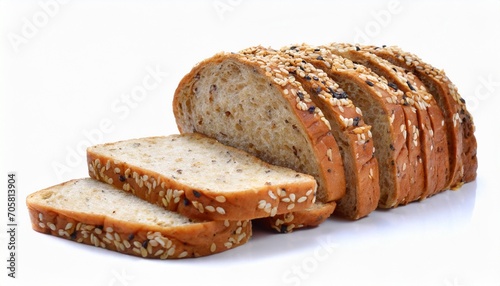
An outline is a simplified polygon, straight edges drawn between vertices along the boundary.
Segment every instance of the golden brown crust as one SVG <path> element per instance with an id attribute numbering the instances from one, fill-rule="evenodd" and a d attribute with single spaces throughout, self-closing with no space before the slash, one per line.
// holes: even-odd
<path id="1" fill-rule="evenodd" d="M 450 173 L 448 183 L 444 188 L 458 188 L 464 183 L 469 182 L 475 179 L 478 165 L 477 160 L 477 143 L 474 133 L 475 128 L 472 117 L 466 108 L 465 102 L 460 96 L 455 85 L 449 79 L 443 71 L 439 70 L 424 62 L 415 55 L 404 51 L 397 47 L 372 47 L 363 47 L 363 48 L 393 63 L 411 71 L 425 84 L 428 91 L 434 96 L 442 111 L 444 116 L 444 124 L 447 131 L 448 141 Z"/>
<path id="2" fill-rule="evenodd" d="M 192 69 L 181 81 L 175 92 L 173 103 L 173 110 L 180 133 L 197 131 L 190 116 L 190 111 L 181 109 L 183 99 L 189 101 L 189 99 L 181 98 L 181 94 L 185 93 L 191 95 L 190 89 L 197 78 L 204 68 L 209 65 L 216 65 L 228 61 L 233 61 L 244 65 L 269 79 L 269 84 L 278 89 L 283 97 L 288 103 L 293 114 L 303 126 L 297 128 L 304 130 L 303 134 L 307 135 L 307 140 L 310 144 L 315 155 L 314 159 L 319 166 L 317 199 L 323 201 L 332 201 L 341 198 L 345 193 L 345 178 L 342 163 L 337 144 L 326 123 L 326 120 L 320 110 L 315 108 L 312 103 L 308 103 L 298 97 L 297 92 L 303 88 L 295 82 L 287 81 L 288 77 L 287 73 L 269 66 L 268 62 L 256 60 L 237 54 L 222 53 L 203 61 Z"/>
<path id="3" fill-rule="evenodd" d="M 98 152 L 98 145 L 87 148 L 87 159 L 90 177 L 112 185 L 121 190 L 129 192 L 142 199 L 163 207 L 168 210 L 174 211 L 193 219 L 208 220 L 244 220 L 271 216 L 292 211 L 305 209 L 314 203 L 316 186 L 315 181 L 311 180 L 284 185 L 278 184 L 270 184 L 260 189 L 250 190 L 234 193 L 220 193 L 209 190 L 194 190 L 189 186 L 155 171 L 142 168 L 123 161 L 118 158 L 109 157 Z M 242 152 L 231 147 L 226 147 L 236 152 Z M 291 202 L 290 197 L 297 198 Z"/>
<path id="4" fill-rule="evenodd" d="M 249 54 L 255 57 L 274 62 L 277 67 L 285 69 L 298 80 L 308 94 L 302 96 L 311 100 L 320 108 L 330 124 L 333 133 L 340 147 L 346 178 L 346 195 L 337 202 L 336 214 L 351 219 L 356 219 L 366 216 L 377 207 L 380 192 L 378 178 L 378 166 L 377 161 L 373 154 L 373 142 L 371 138 L 370 126 L 365 123 L 360 109 L 356 107 L 341 88 L 321 70 L 316 68 L 311 64 L 304 61 L 300 58 L 295 58 L 287 53 L 286 48 L 278 51 L 262 47 L 252 47 L 239 52 L 245 54 Z"/>
<path id="5" fill-rule="evenodd" d="M 362 65 L 358 65 L 349 60 L 334 55 L 326 49 L 321 47 L 313 47 L 305 45 L 290 47 L 289 52 L 296 57 L 301 58 L 311 63 L 324 71 L 345 90 L 349 92 L 349 85 L 354 86 L 363 91 L 363 93 L 371 95 L 372 100 L 377 103 L 381 110 L 386 116 L 385 120 L 388 124 L 387 136 L 390 136 L 391 148 L 390 157 L 383 160 L 378 159 L 379 169 L 384 172 L 389 172 L 392 179 L 393 188 L 388 189 L 381 175 L 380 188 L 381 195 L 378 206 L 384 208 L 394 207 L 402 202 L 410 188 L 409 169 L 405 167 L 408 163 L 408 151 L 406 145 L 406 138 L 401 129 L 406 130 L 406 123 L 404 119 L 404 112 L 397 100 L 397 96 L 387 85 L 386 81 L 370 71 Z M 375 148 L 379 148 L 387 149 L 389 146 L 382 146 L 376 147 L 380 139 L 374 138 Z M 361 106 L 360 104 L 356 103 L 357 97 L 351 98 L 355 104 Z M 366 111 L 363 111 L 366 119 Z M 374 130 L 372 127 L 372 132 L 375 136 Z M 372 122 L 367 123 L 373 126 Z"/>
<path id="6" fill-rule="evenodd" d="M 109 217 L 86 213 L 67 211 L 40 204 L 35 197 L 49 188 L 27 196 L 27 204 L 33 229 L 38 232 L 52 235 L 77 242 L 131 255 L 147 258 L 168 259 L 204 256 L 221 252 L 238 246 L 247 242 L 252 235 L 251 221 L 215 221 L 201 222 L 178 226 L 168 227 L 146 225 L 136 222 L 119 220 Z M 53 187 L 65 186 L 77 180 L 72 180 Z"/>
<path id="7" fill-rule="evenodd" d="M 331 202 L 329 203 L 317 203 L 306 210 L 278 215 L 272 218 L 265 218 L 254 221 L 255 224 L 265 229 L 272 230 L 282 233 L 288 233 L 297 229 L 317 227 L 318 226 L 331 216 L 334 211 L 336 206 L 336 202 Z"/>
<path id="8" fill-rule="evenodd" d="M 366 66 L 378 74 L 386 78 L 393 89 L 402 90 L 404 94 L 400 101 L 404 109 L 407 123 L 407 130 L 413 130 L 407 138 L 407 144 L 410 155 L 410 166 L 414 171 L 412 176 L 411 189 L 405 199 L 405 203 L 425 198 L 430 194 L 443 190 L 448 180 L 447 176 L 449 167 L 448 160 L 448 152 L 446 140 L 446 134 L 441 124 L 443 116 L 433 97 L 427 93 L 425 86 L 410 72 L 370 53 L 350 44 L 330 44 L 332 51 L 339 55 L 350 59 Z"/>

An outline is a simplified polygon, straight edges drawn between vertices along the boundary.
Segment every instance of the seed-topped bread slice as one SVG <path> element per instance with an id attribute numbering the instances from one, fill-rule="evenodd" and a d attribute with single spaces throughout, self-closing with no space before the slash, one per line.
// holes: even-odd
<path id="1" fill-rule="evenodd" d="M 371 47 L 360 47 L 371 52 L 415 74 L 425 85 L 430 94 L 432 94 L 443 112 L 444 118 L 443 124 L 447 131 L 449 155 L 449 162 L 450 168 L 449 181 L 446 188 L 458 188 L 464 183 L 469 182 L 475 179 L 478 165 L 477 158 L 477 142 L 474 133 L 475 129 L 472 117 L 466 108 L 465 101 L 460 95 L 456 87 L 450 80 L 443 71 L 436 68 L 424 62 L 416 55 L 406 52 L 395 46 L 387 47 Z"/>
<path id="2" fill-rule="evenodd" d="M 410 187 L 410 173 L 407 167 L 410 161 L 408 150 L 406 144 L 406 125 L 404 111 L 397 98 L 402 98 L 402 92 L 390 89 L 386 80 L 375 74 L 367 68 L 342 57 L 332 54 L 326 47 L 314 47 L 303 44 L 281 49 L 288 54 L 308 62 L 321 69 L 330 77 L 339 84 L 356 106 L 362 110 L 365 121 L 372 126 L 371 131 L 374 139 L 375 153 L 379 165 L 380 193 L 379 207 L 385 208 L 394 207 L 403 202 Z"/>
<path id="3" fill-rule="evenodd" d="M 409 202 L 419 199 L 424 199 L 429 195 L 444 190 L 447 184 L 449 171 L 447 142 L 445 129 L 441 124 L 444 118 L 440 109 L 432 96 L 427 91 L 424 85 L 412 73 L 381 58 L 352 44 L 338 43 L 333 43 L 328 45 L 332 52 L 370 68 L 373 72 L 387 79 L 390 87 L 396 90 L 400 90 L 404 93 L 402 102 L 407 122 L 407 131 L 411 127 L 412 133 L 407 138 L 407 146 L 411 157 L 420 159 L 410 162 L 410 167 L 414 170 L 411 180 L 412 187 L 405 202 Z M 414 135 L 418 132 L 418 136 Z"/>
<path id="4" fill-rule="evenodd" d="M 299 82 L 284 69 L 279 68 L 268 61 L 247 57 L 241 54 L 221 53 L 199 63 L 183 78 L 175 92 L 173 103 L 173 110 L 180 133 L 198 132 L 217 139 L 222 143 L 232 146 L 250 153 L 269 163 L 290 168 L 314 176 L 318 183 L 317 200 L 322 201 L 334 201 L 345 195 L 345 177 L 341 159 L 337 144 L 329 128 L 329 123 L 320 109 L 315 106 Z"/>
<path id="5" fill-rule="evenodd" d="M 370 126 L 365 124 L 361 110 L 355 106 L 338 84 L 328 77 L 325 72 L 299 58 L 295 58 L 283 52 L 262 47 L 254 47 L 241 51 L 241 53 L 271 61 L 277 66 L 285 69 L 299 81 L 308 93 L 309 97 L 315 105 L 321 109 L 324 115 L 328 120 L 333 134 L 339 146 L 343 162 L 346 179 L 346 195 L 337 201 L 335 213 L 347 218 L 356 219 L 366 216 L 377 207 L 380 194 L 378 178 L 378 164 L 376 159 L 373 155 L 373 142 L 371 138 Z M 293 222 L 294 227 L 302 223 Z M 322 209 L 316 205 L 315 210 Z M 295 213 L 295 218 L 301 217 Z"/>
<path id="6" fill-rule="evenodd" d="M 126 192 L 121 191 L 109 185 L 89 178 L 73 180 L 30 194 L 26 201 L 28 207 L 33 229 L 39 232 L 49 234 L 77 242 L 127 254 L 147 258 L 166 259 L 204 256 L 224 251 L 244 244 L 252 236 L 251 221 L 193 221 L 177 213 L 169 211 L 144 201 Z"/>
<path id="7" fill-rule="evenodd" d="M 272 216 L 295 210 L 302 210 L 312 205 L 315 199 L 316 183 L 313 177 L 287 168 L 270 165 L 245 152 L 222 144 L 211 138 L 195 133 L 135 139 L 92 146 L 87 149 L 89 172 L 90 176 L 129 192 L 143 199 L 184 215 L 191 218 L 213 220 L 238 220 Z M 287 200 L 291 195 L 297 199 L 293 201 Z"/>

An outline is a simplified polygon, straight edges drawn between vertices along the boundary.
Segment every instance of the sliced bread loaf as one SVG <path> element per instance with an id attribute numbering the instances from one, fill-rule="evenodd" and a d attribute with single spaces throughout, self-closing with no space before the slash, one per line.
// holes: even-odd
<path id="1" fill-rule="evenodd" d="M 227 250 L 243 244 L 252 236 L 251 221 L 193 221 L 177 213 L 165 210 L 158 206 L 146 202 L 129 193 L 118 190 L 109 185 L 89 178 L 66 182 L 34 193 L 28 196 L 26 201 L 28 207 L 33 229 L 39 232 L 49 234 L 77 242 L 140 257 L 161 259 L 205 256 Z"/>
<path id="2" fill-rule="evenodd" d="M 464 183 L 469 182 L 475 179 L 478 165 L 477 158 L 477 143 L 474 133 L 475 129 L 472 117 L 466 108 L 465 101 L 460 95 L 456 87 L 450 80 L 443 71 L 436 68 L 424 62 L 416 55 L 406 52 L 395 46 L 387 47 L 377 47 L 372 46 L 360 48 L 371 52 L 415 74 L 425 85 L 429 93 L 433 95 L 436 101 L 443 112 L 444 118 L 442 125 L 445 126 L 447 132 L 450 170 L 448 183 L 446 188 L 458 188 Z"/>
<path id="3" fill-rule="evenodd" d="M 375 152 L 379 166 L 380 190 L 380 198 L 378 206 L 384 208 L 394 207 L 403 202 L 410 187 L 410 175 L 408 166 L 410 161 L 408 150 L 406 144 L 406 125 L 404 111 L 398 100 L 403 95 L 401 91 L 395 91 L 389 88 L 387 81 L 364 66 L 357 64 L 350 60 L 333 54 L 325 47 L 314 47 L 306 45 L 297 45 L 281 49 L 286 53 L 310 63 L 324 71 L 343 89 L 356 106 L 362 110 L 365 121 L 372 126 L 371 132 L 374 138 Z"/>
<path id="4" fill-rule="evenodd" d="M 290 168 L 314 176 L 318 183 L 317 200 L 326 202 L 340 199 L 345 193 L 345 176 L 338 147 L 329 127 L 329 123 L 320 109 L 316 107 L 300 83 L 287 71 L 264 59 L 253 58 L 239 54 L 221 53 L 198 64 L 183 78 L 175 92 L 173 103 L 173 110 L 180 133 L 198 132 L 217 139 L 222 143 L 232 146 L 250 153 L 269 163 Z"/>
<path id="5" fill-rule="evenodd" d="M 410 136 L 407 137 L 407 146 L 411 157 L 420 159 L 411 162 L 409 167 L 414 170 L 411 179 L 411 188 L 406 199 L 406 203 L 419 199 L 424 199 L 430 194 L 443 190 L 446 186 L 448 179 L 449 166 L 448 161 L 448 152 L 445 129 L 441 124 L 444 118 L 440 109 L 432 96 L 426 90 L 425 86 L 410 72 L 385 60 L 354 45 L 342 43 L 334 43 L 327 45 L 333 53 L 344 57 L 370 68 L 375 73 L 387 79 L 390 87 L 396 90 L 400 90 L 404 93 L 402 101 L 407 123 L 407 130 L 411 130 Z"/>
<path id="6" fill-rule="evenodd" d="M 377 207 L 380 194 L 378 178 L 378 166 L 377 161 L 373 154 L 373 142 L 371 138 L 371 126 L 365 124 L 361 110 L 355 106 L 338 84 L 328 77 L 325 72 L 299 58 L 295 58 L 283 52 L 263 47 L 253 47 L 239 52 L 247 55 L 273 62 L 277 66 L 285 69 L 298 80 L 308 93 L 309 97 L 316 106 L 321 109 L 324 115 L 328 120 L 333 134 L 339 146 L 343 162 L 346 179 L 346 195 L 337 201 L 335 213 L 346 218 L 356 219 L 366 216 Z M 295 214 L 294 226 L 301 225 L 310 225 L 311 220 L 303 224 L 296 220 L 302 216 Z M 311 216 L 315 216 L 321 206 L 315 206 L 314 210 L 310 212 Z M 329 206 L 324 211 L 333 210 L 333 207 Z M 293 216 L 291 213 L 288 217 Z"/>
<path id="7" fill-rule="evenodd" d="M 213 220 L 238 220 L 272 216 L 296 210 L 302 210 L 312 205 L 315 199 L 316 182 L 312 176 L 302 174 L 287 168 L 270 165 L 245 152 L 222 144 L 211 138 L 195 133 L 135 139 L 93 146 L 87 149 L 89 172 L 90 176 L 129 192 L 147 201 L 164 207 L 169 210 L 176 211 L 190 218 Z M 286 200 L 290 197 L 298 198 L 295 200 Z"/>

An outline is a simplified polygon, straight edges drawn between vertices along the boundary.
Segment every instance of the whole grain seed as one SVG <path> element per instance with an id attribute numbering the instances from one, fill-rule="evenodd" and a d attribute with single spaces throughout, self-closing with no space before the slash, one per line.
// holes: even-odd
<path id="1" fill-rule="evenodd" d="M 216 210 L 219 214 L 224 215 L 226 213 L 224 209 L 221 207 L 217 207 Z"/>
<path id="2" fill-rule="evenodd" d="M 215 196 L 215 200 L 218 202 L 222 203 L 226 202 L 226 198 L 224 196 L 220 195 L 216 197 Z"/>

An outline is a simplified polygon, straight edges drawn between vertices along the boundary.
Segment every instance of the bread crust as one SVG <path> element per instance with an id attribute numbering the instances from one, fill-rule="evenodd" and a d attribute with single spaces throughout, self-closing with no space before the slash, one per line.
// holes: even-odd
<path id="1" fill-rule="evenodd" d="M 444 118 L 442 113 L 434 99 L 427 91 L 425 87 L 412 73 L 392 64 L 385 60 L 354 45 L 334 43 L 328 45 L 336 54 L 350 59 L 366 66 L 376 73 L 386 78 L 393 88 L 401 90 L 404 94 L 401 103 L 404 109 L 407 122 L 407 130 L 413 130 L 407 138 L 407 144 L 410 155 L 410 167 L 414 169 L 411 185 L 412 189 L 408 193 L 404 203 L 408 203 L 418 199 L 423 199 L 430 195 L 441 191 L 447 184 L 449 171 L 448 156 L 448 149 L 446 141 L 446 133 L 441 123 Z"/>
<path id="2" fill-rule="evenodd" d="M 387 47 L 380 47 L 368 46 L 362 48 L 371 52 L 385 59 L 412 72 L 425 84 L 428 91 L 432 94 L 439 105 L 444 116 L 444 125 L 446 128 L 448 138 L 449 162 L 450 168 L 449 179 L 444 189 L 452 188 L 457 189 L 464 183 L 472 181 L 476 178 L 478 165 L 477 156 L 477 142 L 474 134 L 475 128 L 471 114 L 467 111 L 465 102 L 458 92 L 457 88 L 450 80 L 443 71 L 436 68 L 424 62 L 418 57 L 395 46 Z"/>
<path id="3" fill-rule="evenodd" d="M 289 233 L 295 230 L 305 228 L 312 228 L 318 226 L 331 216 L 334 211 L 336 206 L 336 202 L 322 203 L 318 202 L 311 207 L 303 211 L 294 212 L 278 215 L 272 218 L 264 218 L 254 221 L 254 225 L 259 226 L 263 228 L 281 233 Z"/>
<path id="4" fill-rule="evenodd" d="M 345 179 L 344 172 L 337 143 L 330 131 L 324 117 L 319 108 L 315 108 L 314 104 L 305 101 L 297 96 L 298 91 L 305 93 L 297 83 L 289 81 L 287 73 L 274 67 L 268 62 L 260 60 L 253 60 L 239 54 L 220 53 L 196 65 L 181 81 L 175 92 L 173 103 L 173 109 L 178 128 L 181 133 L 192 132 L 200 132 L 195 126 L 193 118 L 190 118 L 190 111 L 185 109 L 189 108 L 189 97 L 193 96 L 191 89 L 205 68 L 227 62 L 233 62 L 246 67 L 263 76 L 268 78 L 268 84 L 276 88 L 288 104 L 294 116 L 301 125 L 296 128 L 302 130 L 302 134 L 306 139 L 314 155 L 313 159 L 319 167 L 319 173 L 315 176 L 318 182 L 317 199 L 323 201 L 333 201 L 345 196 Z M 231 145 L 239 138 L 218 137 L 215 133 L 215 138 L 226 144 Z M 265 160 L 262 154 L 253 154 Z M 285 166 L 293 169 L 297 166 Z M 252 149 L 244 151 L 252 153 Z M 280 165 L 273 161 L 269 163 Z M 258 132 L 255 136 L 259 136 Z"/>
<path id="5" fill-rule="evenodd" d="M 346 59 L 333 54 L 324 47 L 313 47 L 306 45 L 298 45 L 289 50 L 295 56 L 313 64 L 324 71 L 345 90 L 349 93 L 349 86 L 354 86 L 359 89 L 365 94 L 370 96 L 370 100 L 377 104 L 384 115 L 384 122 L 386 122 L 388 130 L 386 134 L 390 137 L 390 146 L 381 146 L 379 141 L 380 139 L 374 138 L 375 149 L 383 149 L 388 153 L 390 157 L 385 159 L 378 158 L 379 168 L 380 172 L 388 172 L 392 178 L 392 188 L 388 188 L 383 180 L 383 176 L 380 177 L 380 190 L 381 196 L 377 207 L 386 208 L 395 207 L 403 201 L 410 187 L 410 173 L 407 167 L 409 159 L 408 150 L 406 144 L 406 138 L 403 131 L 406 131 L 406 125 L 404 112 L 398 101 L 398 97 L 387 85 L 386 81 L 363 66 Z M 353 96 L 352 100 L 355 104 L 360 106 L 356 101 L 360 99 Z M 366 122 L 372 125 L 372 133 L 381 131 L 374 130 L 373 122 Z M 376 157 L 381 150 L 375 150 Z M 364 111 L 365 119 L 366 121 L 366 111 Z"/>
<path id="6" fill-rule="evenodd" d="M 249 189 L 236 192 L 228 192 L 220 193 L 215 190 L 197 189 L 187 183 L 183 183 L 175 178 L 170 177 L 158 170 L 145 169 L 125 161 L 117 157 L 111 157 L 99 152 L 99 148 L 115 148 L 119 142 L 93 146 L 87 149 L 87 159 L 90 177 L 112 185 L 124 191 L 130 192 L 139 198 L 163 207 L 168 210 L 177 212 L 192 219 L 207 220 L 245 220 L 271 216 L 296 210 L 304 210 L 315 202 L 316 181 L 308 175 L 296 173 L 298 177 L 303 175 L 311 179 L 284 185 L 276 183 L 263 185 L 260 189 Z M 176 138 L 183 137 L 208 141 L 214 144 L 222 145 L 213 139 L 198 134 L 184 134 L 180 135 L 171 135 L 167 138 Z M 154 142 L 166 137 L 137 138 L 138 143 L 147 140 Z M 244 153 L 241 150 L 228 146 L 223 146 L 233 153 Z M 266 163 L 254 158 L 257 163 L 272 167 Z M 122 142 L 131 142 L 130 139 Z"/>
<path id="7" fill-rule="evenodd" d="M 336 214 L 349 219 L 358 219 L 367 215 L 376 209 L 380 195 L 377 159 L 373 155 L 373 142 L 371 138 L 370 126 L 365 123 L 360 109 L 356 107 L 339 86 L 322 71 L 299 58 L 295 58 L 287 53 L 287 46 L 278 51 L 262 47 L 253 47 L 239 52 L 272 61 L 278 66 L 285 69 L 299 81 L 308 94 L 309 98 L 320 108 L 330 124 L 333 133 L 340 147 L 346 178 L 346 195 L 337 201 Z M 295 215 L 294 225 L 308 225 L 308 223 L 301 223 L 297 220 L 302 216 Z"/>
<path id="8" fill-rule="evenodd" d="M 185 225 L 165 227 L 150 225 L 145 225 L 139 222 L 119 220 L 109 216 L 102 216 L 90 213 L 59 209 L 41 203 L 40 197 L 43 197 L 45 192 L 52 192 L 59 188 L 66 188 L 80 181 L 91 180 L 91 178 L 77 179 L 44 189 L 29 195 L 26 200 L 33 229 L 38 232 L 55 236 L 73 241 L 139 257 L 159 259 L 172 259 L 204 256 L 222 252 L 246 243 L 252 235 L 251 221 L 215 221 L 195 222 Z M 104 184 L 104 188 L 108 187 Z"/>

